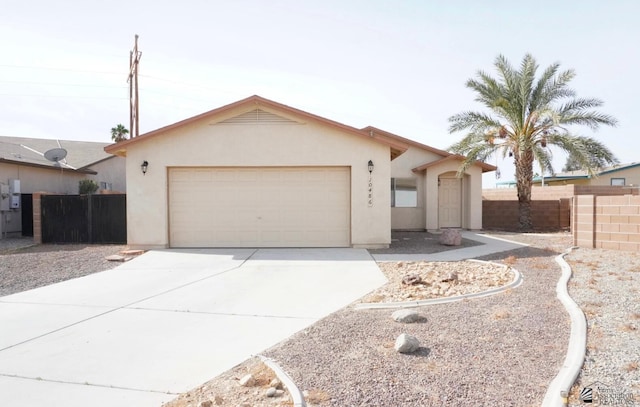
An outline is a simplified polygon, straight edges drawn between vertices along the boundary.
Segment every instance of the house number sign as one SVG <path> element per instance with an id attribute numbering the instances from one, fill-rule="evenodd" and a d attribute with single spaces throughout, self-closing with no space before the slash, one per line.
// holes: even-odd
<path id="1" fill-rule="evenodd" d="M 373 192 L 372 175 L 370 171 L 369 175 L 368 184 L 368 196 L 367 200 L 368 204 L 368 207 L 372 207 L 373 205 Z"/>

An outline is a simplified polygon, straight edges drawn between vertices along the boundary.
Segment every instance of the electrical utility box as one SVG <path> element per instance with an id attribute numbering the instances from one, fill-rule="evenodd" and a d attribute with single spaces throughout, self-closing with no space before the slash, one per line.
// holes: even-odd
<path id="1" fill-rule="evenodd" d="M 13 209 L 19 209 L 20 207 L 21 198 L 20 195 L 11 195 L 10 202 L 10 208 Z"/>
<path id="2" fill-rule="evenodd" d="M 16 179 L 10 179 L 9 182 L 10 204 L 10 209 L 20 209 L 20 198 L 21 191 L 20 184 L 20 180 Z"/>
<path id="3" fill-rule="evenodd" d="M 12 195 L 15 194 L 21 194 L 20 180 L 18 179 L 10 179 L 9 182 L 9 186 L 10 192 Z"/>
<path id="4" fill-rule="evenodd" d="M 9 211 L 10 207 L 9 202 L 10 204 L 10 199 L 9 186 L 5 184 L 0 183 L 0 211 Z"/>

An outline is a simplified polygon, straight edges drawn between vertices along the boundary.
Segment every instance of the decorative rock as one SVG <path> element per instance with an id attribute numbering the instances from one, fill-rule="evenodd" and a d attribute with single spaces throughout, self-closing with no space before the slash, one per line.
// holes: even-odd
<path id="1" fill-rule="evenodd" d="M 273 378 L 270 383 L 270 387 L 276 388 L 277 389 L 281 389 L 282 387 L 282 382 L 277 378 Z"/>
<path id="2" fill-rule="evenodd" d="M 277 389 L 274 387 L 270 387 L 266 390 L 265 395 L 268 397 L 275 397 L 277 393 Z"/>
<path id="3" fill-rule="evenodd" d="M 415 337 L 404 333 L 397 337 L 394 348 L 397 352 L 402 353 L 411 353 L 416 351 L 420 346 L 420 341 Z"/>
<path id="4" fill-rule="evenodd" d="M 393 312 L 392 317 L 396 322 L 405 323 L 412 323 L 417 321 L 421 318 L 417 311 L 410 309 L 401 309 Z"/>
<path id="5" fill-rule="evenodd" d="M 439 239 L 439 243 L 443 245 L 452 246 L 457 246 L 461 245 L 462 241 L 462 237 L 459 229 L 444 229 Z"/>
<path id="6" fill-rule="evenodd" d="M 242 386 L 246 387 L 250 387 L 254 385 L 255 383 L 255 379 L 252 374 L 247 374 L 239 380 L 239 384 Z"/>
<path id="7" fill-rule="evenodd" d="M 406 285 L 415 285 L 422 284 L 423 282 L 421 277 L 417 274 L 406 274 L 402 279 L 402 283 Z"/>
<path id="8" fill-rule="evenodd" d="M 458 276 L 457 272 L 453 271 L 448 273 L 441 279 L 441 282 L 453 282 L 458 280 Z"/>
<path id="9" fill-rule="evenodd" d="M 224 400 L 221 396 L 217 395 L 215 395 L 214 399 L 215 405 L 222 405 L 224 401 Z"/>
<path id="10" fill-rule="evenodd" d="M 204 401 L 200 403 L 200 407 L 211 407 L 213 406 L 213 402 L 209 400 L 205 401 Z"/>

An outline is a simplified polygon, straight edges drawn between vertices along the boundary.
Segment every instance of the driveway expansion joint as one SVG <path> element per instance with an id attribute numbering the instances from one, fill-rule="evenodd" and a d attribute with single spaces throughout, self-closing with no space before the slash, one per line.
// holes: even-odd
<path id="1" fill-rule="evenodd" d="M 173 395 L 177 395 L 181 393 L 179 393 L 168 391 L 150 390 L 111 385 L 105 385 L 93 383 L 85 382 L 77 382 L 43 378 L 41 377 L 31 377 L 12 374 L 0 373 L 0 377 L 5 377 L 17 379 L 30 380 L 41 382 L 58 383 L 63 384 L 83 386 L 87 386 L 122 390 L 146 393 L 152 393 Z"/>

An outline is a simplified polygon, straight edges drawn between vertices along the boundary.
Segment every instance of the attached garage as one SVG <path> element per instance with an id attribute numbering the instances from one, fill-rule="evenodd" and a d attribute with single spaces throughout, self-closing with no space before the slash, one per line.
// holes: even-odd
<path id="1" fill-rule="evenodd" d="M 496 169 L 483 163 L 467 170 L 462 180 L 452 180 L 450 187 L 442 187 L 444 197 L 439 201 L 439 179 L 456 173 L 461 157 L 423 145 L 373 127 L 355 128 L 257 96 L 253 96 L 104 148 L 108 153 L 126 157 L 127 203 L 127 244 L 133 249 L 261 247 L 329 247 L 384 248 L 391 243 L 392 216 L 396 227 L 406 229 L 435 229 L 447 227 L 481 228 L 481 177 L 483 171 Z M 411 200 L 391 208 L 391 178 L 414 194 Z"/>
<path id="2" fill-rule="evenodd" d="M 350 215 L 351 211 L 350 180 L 350 168 L 343 166 L 312 167 L 231 167 L 169 168 L 169 246 L 178 248 L 195 247 L 349 247 L 351 243 Z"/>

